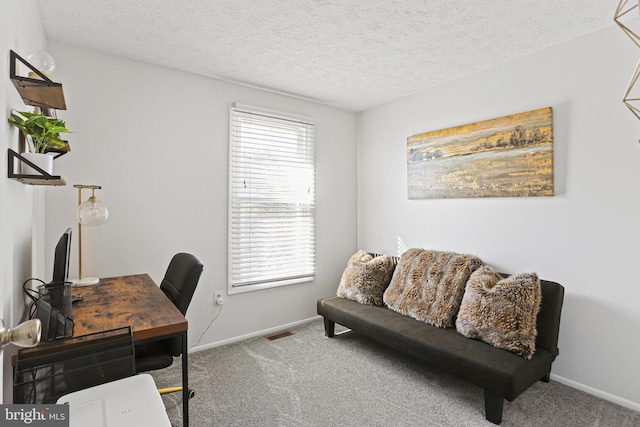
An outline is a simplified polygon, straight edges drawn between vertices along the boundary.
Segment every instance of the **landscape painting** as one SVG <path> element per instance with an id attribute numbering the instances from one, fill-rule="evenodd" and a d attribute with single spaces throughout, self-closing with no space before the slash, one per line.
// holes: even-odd
<path id="1" fill-rule="evenodd" d="M 541 109 L 412 136 L 407 140 L 408 199 L 451 198 L 554 196 L 553 136 L 552 107 Z"/>

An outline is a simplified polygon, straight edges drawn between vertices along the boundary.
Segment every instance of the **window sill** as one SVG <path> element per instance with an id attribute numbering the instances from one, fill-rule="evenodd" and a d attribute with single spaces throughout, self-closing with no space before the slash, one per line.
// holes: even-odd
<path id="1" fill-rule="evenodd" d="M 308 277 L 300 278 L 278 281 L 254 284 L 246 285 L 237 285 L 229 284 L 227 291 L 229 295 L 249 292 L 279 287 L 296 284 L 310 282 L 316 279 L 313 275 L 312 277 Z"/>

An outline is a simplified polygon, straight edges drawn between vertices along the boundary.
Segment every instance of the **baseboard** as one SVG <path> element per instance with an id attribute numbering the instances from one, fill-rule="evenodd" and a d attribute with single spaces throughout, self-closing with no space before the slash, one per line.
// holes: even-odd
<path id="1" fill-rule="evenodd" d="M 309 318 L 271 328 L 258 331 L 248 334 L 242 335 L 219 341 L 198 346 L 195 346 L 189 349 L 189 353 L 193 353 L 217 347 L 242 341 L 255 337 L 266 336 L 292 328 L 316 321 L 322 318 L 320 315 Z"/>
<path id="2" fill-rule="evenodd" d="M 553 380 L 579 390 L 583 391 L 587 393 L 622 406 L 636 411 L 640 411 L 640 404 L 614 395 L 600 390 L 562 377 L 552 373 L 550 377 Z"/>

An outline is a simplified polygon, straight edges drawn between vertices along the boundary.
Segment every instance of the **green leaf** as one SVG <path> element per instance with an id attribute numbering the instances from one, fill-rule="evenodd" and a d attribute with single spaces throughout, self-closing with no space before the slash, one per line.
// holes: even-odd
<path id="1" fill-rule="evenodd" d="M 21 112 L 13 110 L 8 120 L 8 122 L 19 129 L 23 134 L 32 136 L 36 152 L 44 152 L 47 147 L 60 148 L 67 144 L 60 137 L 60 133 L 71 133 L 63 120 L 47 117 L 40 113 L 25 112 Z"/>
<path id="2" fill-rule="evenodd" d="M 54 133 L 71 133 L 71 131 L 70 131 L 63 126 L 53 126 L 49 128 L 49 132 Z"/>

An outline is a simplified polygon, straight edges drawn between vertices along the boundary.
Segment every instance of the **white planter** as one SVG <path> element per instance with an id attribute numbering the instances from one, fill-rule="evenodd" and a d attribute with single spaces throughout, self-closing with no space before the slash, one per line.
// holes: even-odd
<path id="1" fill-rule="evenodd" d="M 25 152 L 20 155 L 42 169 L 46 172 L 51 175 L 53 174 L 53 155 L 49 154 L 35 153 Z M 33 168 L 26 164 L 27 163 L 22 162 L 22 174 L 27 175 L 36 175 L 40 176 L 42 174 Z"/>

